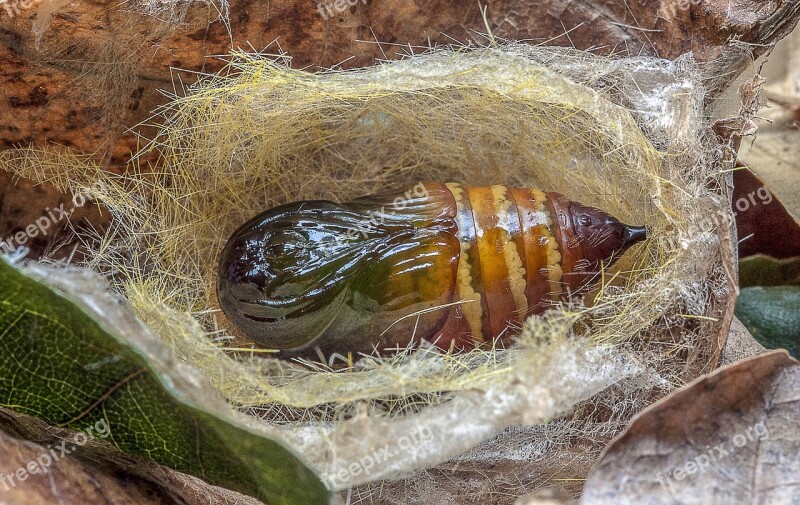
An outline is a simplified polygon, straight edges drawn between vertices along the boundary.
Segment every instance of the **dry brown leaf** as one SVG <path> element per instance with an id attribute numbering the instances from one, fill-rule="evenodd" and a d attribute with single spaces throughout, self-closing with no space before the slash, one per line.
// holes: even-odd
<path id="1" fill-rule="evenodd" d="M 67 456 L 48 465 L 43 465 L 50 460 L 51 448 L 15 438 L 5 433 L 0 432 L 0 499 L 2 504 L 49 505 L 55 503 L 71 503 L 117 505 L 147 505 L 178 503 L 151 483 L 138 478 L 127 478 Z M 55 455 L 60 452 L 56 445 Z"/>
<path id="2" fill-rule="evenodd" d="M 734 173 L 735 190 L 733 203 L 739 229 L 740 255 L 744 257 L 760 253 L 779 258 L 788 258 L 800 255 L 800 114 L 800 71 L 797 64 L 800 60 L 800 30 L 796 30 L 782 41 L 766 62 L 762 70 L 768 81 L 765 93 L 770 99 L 768 108 L 760 111 L 759 132 L 753 141 L 743 142 L 738 156 L 750 170 L 742 170 Z"/>
<path id="3" fill-rule="evenodd" d="M 741 159 L 762 179 L 788 210 L 797 219 L 800 214 L 800 122 L 793 112 L 772 102 L 770 108 L 761 113 L 772 122 L 768 124 L 761 123 L 756 139 L 751 143 L 744 143 L 740 155 Z"/>
<path id="4" fill-rule="evenodd" d="M 800 491 L 800 414 L 800 365 L 784 351 L 773 351 L 732 364 L 699 379 L 655 404 L 634 418 L 626 430 L 611 443 L 589 476 L 581 503 L 593 505 L 635 503 L 665 504 L 758 503 L 772 504 L 795 503 Z"/>
<path id="5" fill-rule="evenodd" d="M 97 229 L 106 225 L 110 218 L 110 214 L 91 201 L 74 200 L 84 205 L 76 206 L 73 200 L 73 195 L 65 195 L 48 184 L 37 184 L 25 179 L 14 180 L 8 172 L 0 169 L 0 252 L 12 253 L 23 248 L 30 249 L 30 257 L 38 257 L 45 253 L 54 258 L 66 258 L 74 255 L 75 260 L 80 259 L 81 250 L 77 246 L 74 235 L 70 233 L 70 228 L 80 228 L 89 224 Z"/>
<path id="6" fill-rule="evenodd" d="M 137 145 L 137 138 L 124 129 L 146 119 L 154 107 L 167 101 L 157 90 L 172 90 L 172 67 L 203 73 L 217 71 L 223 63 L 207 56 L 226 54 L 232 49 L 241 48 L 277 53 L 286 51 L 296 67 L 356 67 L 422 50 L 430 44 L 468 43 L 488 44 L 487 29 L 496 37 L 628 55 L 642 54 L 670 58 L 689 52 L 708 65 L 709 75 L 727 74 L 719 82 L 726 83 L 750 61 L 743 48 L 747 43 L 757 55 L 767 51 L 772 43 L 789 33 L 800 17 L 800 4 L 786 0 L 753 4 L 750 0 L 643 0 L 636 2 L 557 0 L 542 2 L 526 0 L 501 0 L 488 4 L 485 22 L 479 1 L 444 0 L 418 1 L 339 0 L 254 2 L 249 0 L 198 2 L 167 1 L 159 2 L 27 2 L 8 0 L 0 11 L 0 139 L 0 146 L 54 143 L 94 154 L 111 165 L 123 164 Z M 186 72 L 179 75 L 182 83 L 194 81 L 196 74 Z"/>
<path id="7" fill-rule="evenodd" d="M 776 191 L 782 192 L 791 191 L 794 184 L 800 192 L 800 158 L 790 164 L 783 164 L 776 160 L 780 149 L 796 149 L 800 142 L 800 132 L 795 140 L 795 147 L 787 144 L 780 148 L 763 141 L 765 133 L 762 129 L 756 141 L 762 154 L 751 167 L 761 173 L 769 172 L 774 182 L 766 182 L 746 167 L 733 172 L 734 190 L 732 204 L 735 215 L 739 239 L 739 254 L 742 258 L 758 254 L 763 254 L 778 258 L 790 258 L 800 255 L 800 220 L 789 211 L 790 207 L 800 205 L 800 193 L 796 202 L 782 200 Z M 756 147 L 746 150 L 743 159 L 748 163 L 753 159 L 752 152 Z M 789 181 L 793 177 L 797 180 Z"/>
<path id="8" fill-rule="evenodd" d="M 721 366 L 727 365 L 758 354 L 765 352 L 766 350 L 760 343 L 756 341 L 747 329 L 738 318 L 734 317 L 731 323 L 729 334 L 724 347 L 721 353 L 720 362 Z"/>
<path id="9" fill-rule="evenodd" d="M 260 505 L 260 501 L 233 491 L 210 485 L 201 480 L 145 459 L 123 454 L 107 443 L 93 437 L 80 437 L 80 433 L 63 428 L 55 428 L 36 418 L 0 407 L 0 504 L 48 505 L 56 503 L 91 505 L 147 505 L 151 504 L 210 505 Z M 70 453 L 62 454 L 62 445 Z"/>

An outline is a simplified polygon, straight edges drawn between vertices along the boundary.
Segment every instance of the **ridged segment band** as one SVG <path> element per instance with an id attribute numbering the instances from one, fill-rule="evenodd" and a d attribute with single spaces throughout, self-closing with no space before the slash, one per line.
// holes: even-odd
<path id="1" fill-rule="evenodd" d="M 483 316 L 483 301 L 480 292 L 475 290 L 473 282 L 472 271 L 473 267 L 470 256 L 474 238 L 474 228 L 473 217 L 468 202 L 468 196 L 463 186 L 449 182 L 446 186 L 451 192 L 455 200 L 457 209 L 456 220 L 458 228 L 457 235 L 460 246 L 460 252 L 457 270 L 457 293 L 460 300 L 465 302 L 459 306 L 463 312 L 473 340 L 476 344 L 483 340 L 482 320 Z"/>
<path id="2" fill-rule="evenodd" d="M 509 188 L 505 186 L 463 186 L 459 184 L 446 184 L 457 205 L 457 220 L 460 251 L 457 275 L 457 294 L 459 299 L 468 301 L 461 306 L 475 345 L 483 340 L 502 336 L 511 325 L 520 323 L 529 314 L 542 312 L 546 306 L 543 302 L 560 297 L 562 292 L 561 256 L 556 238 L 552 231 L 553 221 L 547 205 L 547 194 L 537 189 Z"/>
<path id="3" fill-rule="evenodd" d="M 526 273 L 517 243 L 514 239 L 521 231 L 519 216 L 516 209 L 516 205 L 506 186 L 492 186 L 498 220 L 498 226 L 502 231 L 501 235 L 503 247 L 503 254 L 512 296 L 516 307 L 516 314 L 515 321 L 523 321 L 528 311 L 528 300 L 526 294 Z"/>
<path id="4" fill-rule="evenodd" d="M 544 276 L 547 278 L 549 286 L 549 295 L 552 300 L 558 300 L 562 293 L 562 286 L 561 281 L 563 276 L 563 272 L 561 266 L 561 254 L 560 254 L 557 241 L 552 229 L 554 225 L 553 219 L 547 207 L 547 196 L 543 191 L 536 189 L 530 189 L 531 195 L 535 203 L 535 207 L 545 215 L 545 226 L 540 230 L 544 239 L 541 245 L 546 247 L 546 257 L 547 257 Z"/>

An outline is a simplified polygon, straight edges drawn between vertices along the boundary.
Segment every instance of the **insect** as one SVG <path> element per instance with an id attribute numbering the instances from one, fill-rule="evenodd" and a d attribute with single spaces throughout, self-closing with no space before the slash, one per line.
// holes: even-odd
<path id="1" fill-rule="evenodd" d="M 604 212 L 570 200 L 560 194 L 528 188 L 450 184 L 422 182 L 405 191 L 368 196 L 340 204 L 327 201 L 302 201 L 271 208 L 245 223 L 230 238 L 220 256 L 217 292 L 221 308 L 236 327 L 258 344 L 280 350 L 281 357 L 352 352 L 389 352 L 424 339 L 445 350 L 461 351 L 494 342 L 507 343 L 528 315 L 542 313 L 558 301 L 575 295 L 631 245 L 646 238 L 647 228 L 626 225 Z"/>

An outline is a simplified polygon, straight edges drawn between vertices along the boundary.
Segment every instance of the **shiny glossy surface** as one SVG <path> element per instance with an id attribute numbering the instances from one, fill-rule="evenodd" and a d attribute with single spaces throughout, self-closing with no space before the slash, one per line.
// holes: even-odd
<path id="1" fill-rule="evenodd" d="M 467 186 L 426 182 L 400 192 L 370 196 L 342 204 L 325 201 L 298 202 L 270 209 L 244 224 L 230 239 L 220 257 L 218 295 L 225 314 L 242 332 L 263 346 L 284 350 L 283 356 L 341 352 L 387 352 L 425 338 L 443 349 L 464 350 L 496 339 L 508 341 L 527 315 L 544 312 L 554 301 L 573 295 L 596 274 L 602 263 L 608 267 L 629 245 L 645 238 L 645 228 L 626 226 L 604 212 L 573 202 L 558 194 L 523 188 Z"/>

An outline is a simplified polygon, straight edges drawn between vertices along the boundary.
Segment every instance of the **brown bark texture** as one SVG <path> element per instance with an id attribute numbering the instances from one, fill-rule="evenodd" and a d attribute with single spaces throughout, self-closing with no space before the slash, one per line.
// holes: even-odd
<path id="1" fill-rule="evenodd" d="M 95 154 L 111 166 L 122 166 L 141 141 L 129 128 L 147 119 L 155 108 L 168 100 L 167 94 L 196 79 L 200 73 L 218 71 L 225 63 L 218 57 L 238 48 L 273 53 L 284 52 L 297 68 L 357 67 L 446 44 L 487 44 L 486 32 L 494 37 L 565 46 L 625 56 L 642 54 L 670 59 L 691 51 L 698 61 L 711 64 L 723 62 L 740 47 L 748 44 L 756 55 L 766 52 L 772 43 L 795 26 L 800 4 L 787 1 L 756 2 L 745 0 L 642 0 L 637 2 L 570 0 L 502 0 L 487 2 L 485 22 L 478 3 L 455 0 L 357 0 L 301 1 L 281 0 L 265 2 L 234 0 L 228 5 L 217 2 L 159 3 L 160 9 L 138 2 L 9 0 L 0 11 L 0 147 L 56 144 Z"/>

